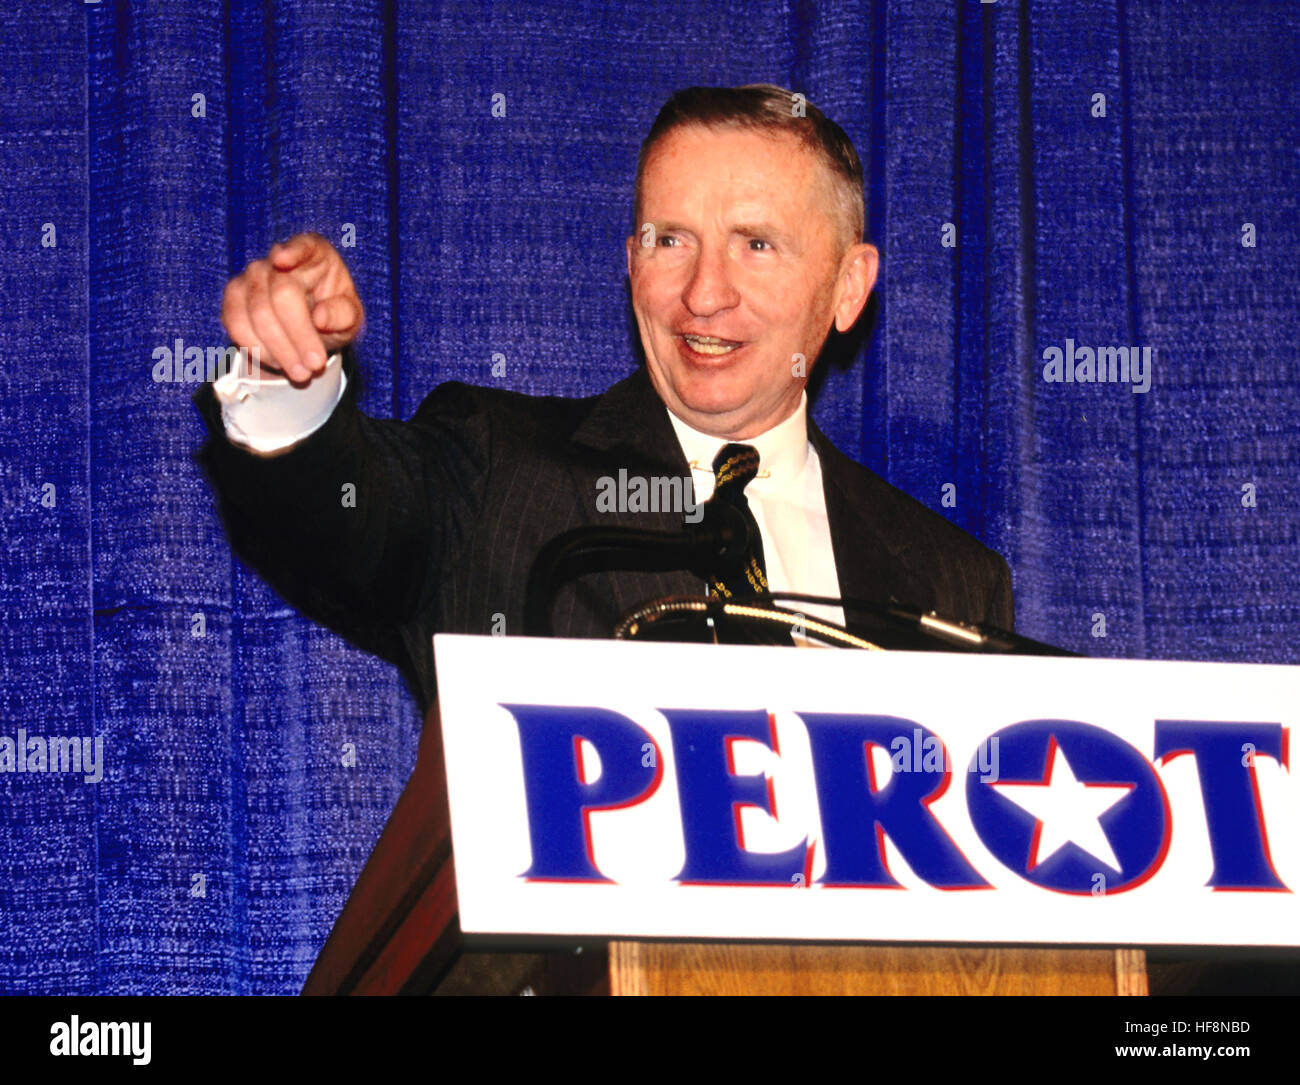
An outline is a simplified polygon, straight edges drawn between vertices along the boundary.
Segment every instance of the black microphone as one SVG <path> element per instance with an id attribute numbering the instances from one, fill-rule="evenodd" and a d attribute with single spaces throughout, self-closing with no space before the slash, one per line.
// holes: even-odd
<path id="1" fill-rule="evenodd" d="M 717 502 L 712 497 L 701 506 L 702 515 L 698 523 L 685 525 L 685 534 L 691 541 L 693 556 L 689 570 L 705 580 L 715 576 L 720 578 L 741 568 L 749 551 L 750 539 L 750 528 L 745 516 L 737 506 L 729 502 Z"/>
<path id="2" fill-rule="evenodd" d="M 725 574 L 740 566 L 747 552 L 749 533 L 744 517 L 734 506 L 720 505 L 711 509 L 706 501 L 699 523 L 685 525 L 685 532 L 660 532 L 617 526 L 587 526 L 575 528 L 555 537 L 542 547 L 532 565 L 525 591 L 525 636 L 552 636 L 551 610 L 556 593 L 563 584 L 583 573 L 614 570 L 663 571 L 688 570 L 702 578 Z"/>
<path id="3" fill-rule="evenodd" d="M 717 492 L 699 507 L 702 513 L 698 522 L 685 521 L 681 533 L 652 531 L 618 526 L 588 526 L 571 529 L 548 542 L 539 552 L 530 571 L 525 593 L 525 636 L 552 636 L 551 609 L 559 587 L 575 576 L 594 571 L 625 570 L 689 571 L 704 580 L 716 577 L 721 579 L 741 568 L 749 551 L 750 528 L 746 518 L 735 504 L 717 500 Z"/>

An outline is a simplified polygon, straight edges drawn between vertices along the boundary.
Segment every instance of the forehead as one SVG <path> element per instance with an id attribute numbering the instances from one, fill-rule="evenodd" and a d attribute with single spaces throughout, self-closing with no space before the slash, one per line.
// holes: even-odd
<path id="1" fill-rule="evenodd" d="M 670 212 L 703 214 L 757 207 L 799 215 L 823 199 L 827 171 L 815 153 L 792 133 L 723 126 L 688 125 L 673 129 L 656 142 L 645 164 L 641 186 L 642 212 L 648 216 Z"/>

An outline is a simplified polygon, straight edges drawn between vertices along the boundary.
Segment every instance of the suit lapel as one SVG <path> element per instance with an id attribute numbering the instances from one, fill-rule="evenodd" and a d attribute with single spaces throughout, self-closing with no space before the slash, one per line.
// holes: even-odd
<path id="1" fill-rule="evenodd" d="M 809 436 L 819 456 L 823 478 L 823 487 L 840 592 L 843 597 L 865 599 L 882 602 L 895 601 L 918 605 L 930 595 L 924 583 L 914 574 L 906 552 L 907 541 L 898 537 L 894 526 L 879 520 L 880 503 L 872 498 L 870 482 L 875 479 L 866 470 L 839 451 L 810 419 L 808 423 Z"/>
<path id="2" fill-rule="evenodd" d="M 684 523 L 684 511 L 604 512 L 596 506 L 601 477 L 617 478 L 621 467 L 631 476 L 683 478 L 689 486 L 691 472 L 666 410 L 643 366 L 598 397 L 592 409 L 570 437 L 580 453 L 571 469 L 587 523 L 605 526 L 624 526 L 644 530 L 680 533 Z M 619 615 L 656 597 L 674 594 L 703 594 L 704 583 L 687 571 L 628 571 L 604 574 Z"/>

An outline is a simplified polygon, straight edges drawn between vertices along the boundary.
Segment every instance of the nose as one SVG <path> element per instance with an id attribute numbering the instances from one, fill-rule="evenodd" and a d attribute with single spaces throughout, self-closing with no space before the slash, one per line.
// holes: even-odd
<path id="1" fill-rule="evenodd" d="M 707 317 L 740 304 L 740 295 L 732 281 L 727 252 L 722 248 L 705 245 L 700 248 L 682 296 L 683 304 L 694 316 Z"/>

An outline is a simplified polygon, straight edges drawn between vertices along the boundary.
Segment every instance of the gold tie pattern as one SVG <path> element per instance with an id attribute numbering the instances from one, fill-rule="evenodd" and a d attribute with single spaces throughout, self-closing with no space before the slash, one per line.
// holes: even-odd
<path id="1" fill-rule="evenodd" d="M 745 558 L 739 570 L 723 578 L 712 576 L 709 581 L 710 595 L 728 600 L 734 597 L 765 593 L 770 591 L 765 569 L 761 535 L 743 491 L 758 472 L 759 454 L 753 446 L 733 443 L 724 446 L 714 459 L 715 490 L 711 501 L 732 504 L 741 511 L 749 529 L 749 544 Z"/>

